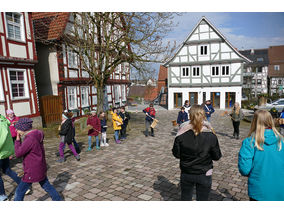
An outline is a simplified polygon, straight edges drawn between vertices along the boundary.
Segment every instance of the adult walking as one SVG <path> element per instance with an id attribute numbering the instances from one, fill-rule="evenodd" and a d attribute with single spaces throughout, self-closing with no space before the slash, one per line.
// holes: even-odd
<path id="1" fill-rule="evenodd" d="M 17 158 L 23 157 L 23 163 L 24 175 L 17 188 L 15 192 L 15 201 L 20 201 L 24 200 L 25 193 L 32 185 L 32 183 L 39 182 L 40 186 L 51 196 L 52 200 L 57 201 L 63 200 L 58 193 L 48 180 L 47 175 L 47 167 L 46 163 L 44 145 L 43 143 L 44 135 L 42 131 L 36 129 L 32 129 L 32 123 L 33 121 L 29 118 L 22 118 L 14 125 L 17 130 L 17 137 L 15 143 L 15 153 Z"/>
<path id="2" fill-rule="evenodd" d="M 249 132 L 248 137 L 243 140 L 241 149 L 239 150 L 238 167 L 241 174 L 248 177 L 248 195 L 251 201 L 284 201 L 284 183 L 283 179 L 284 175 L 284 159 L 283 138 L 275 128 L 272 116 L 268 111 L 262 110 L 257 110 L 254 115 Z"/>
<path id="3" fill-rule="evenodd" d="M 235 102 L 234 107 L 233 106 L 232 110 L 231 114 L 230 114 L 234 130 L 233 135 L 234 138 L 239 139 L 239 131 L 240 121 L 243 119 L 244 115 L 242 109 L 241 110 L 240 106 L 238 102 Z"/>
<path id="4" fill-rule="evenodd" d="M 155 120 L 156 110 L 154 108 L 152 102 L 149 106 L 149 107 L 146 108 L 142 111 L 146 114 L 145 121 L 145 126 L 146 128 L 145 135 L 147 138 L 149 134 L 148 130 L 150 126 L 151 132 L 151 136 L 154 137 L 154 130 L 151 126 L 151 123 L 152 125 L 154 118 Z"/>
<path id="5" fill-rule="evenodd" d="M 207 100 L 204 105 L 204 109 L 207 121 L 210 122 L 211 118 L 211 114 L 215 112 L 215 111 L 211 103 L 211 100 Z"/>
<path id="6" fill-rule="evenodd" d="M 181 200 L 192 200 L 193 189 L 196 185 L 196 199 L 199 201 L 204 201 L 208 200 L 212 184 L 213 162 L 212 160 L 219 160 L 222 156 L 217 137 L 214 133 L 211 124 L 207 121 L 203 107 L 199 105 L 193 105 L 190 110 L 189 114 L 190 118 L 190 123 L 182 126 L 180 130 L 179 130 L 175 139 L 172 151 L 173 155 L 180 160 L 181 178 L 180 182 L 181 184 Z"/>
<path id="7" fill-rule="evenodd" d="M 14 153 L 14 146 L 12 137 L 9 129 L 10 121 L 5 118 L 4 116 L 0 115 L 0 168 L 2 171 L 2 173 L 7 175 L 12 179 L 18 184 L 22 181 L 21 180 L 18 176 L 10 167 L 10 163 L 9 156 L 13 155 Z M 3 201 L 8 199 L 8 198 L 5 193 L 4 183 L 0 172 L 0 201 Z"/>

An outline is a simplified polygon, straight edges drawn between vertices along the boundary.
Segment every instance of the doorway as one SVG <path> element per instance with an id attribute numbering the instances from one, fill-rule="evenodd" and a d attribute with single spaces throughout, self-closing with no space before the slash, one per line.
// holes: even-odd
<path id="1" fill-rule="evenodd" d="M 228 108 L 232 108 L 235 102 L 235 98 L 236 94 L 235 92 L 227 92 L 225 93 L 226 99 L 225 107 Z"/>
<path id="2" fill-rule="evenodd" d="M 193 104 L 197 104 L 198 102 L 198 93 L 196 92 L 189 92 L 189 103 L 192 107 Z"/>
<path id="3" fill-rule="evenodd" d="M 182 93 L 174 93 L 174 104 L 175 108 L 178 108 L 182 106 Z"/>
<path id="4" fill-rule="evenodd" d="M 212 106 L 215 108 L 220 108 L 220 92 L 211 92 L 210 99 L 211 97 Z"/>

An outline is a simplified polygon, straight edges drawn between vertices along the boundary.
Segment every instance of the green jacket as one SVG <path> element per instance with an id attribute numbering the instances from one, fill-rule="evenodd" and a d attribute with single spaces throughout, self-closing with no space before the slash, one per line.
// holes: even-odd
<path id="1" fill-rule="evenodd" d="M 240 109 L 239 112 L 239 114 L 236 114 L 234 109 L 232 112 L 231 115 L 232 120 L 236 122 L 237 122 L 241 121 L 244 117 L 243 111 Z"/>
<path id="2" fill-rule="evenodd" d="M 10 121 L 5 118 L 4 116 L 0 115 L 0 159 L 4 159 L 9 157 L 10 156 L 14 154 L 14 146 L 12 137 L 10 131 L 9 127 L 10 125 Z"/>

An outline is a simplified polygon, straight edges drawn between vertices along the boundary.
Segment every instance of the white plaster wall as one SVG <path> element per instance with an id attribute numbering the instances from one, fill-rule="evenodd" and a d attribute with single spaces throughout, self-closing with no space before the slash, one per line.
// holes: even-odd
<path id="1" fill-rule="evenodd" d="M 235 73 L 241 66 L 241 63 L 232 63 L 231 66 L 231 75 Z"/>
<path id="2" fill-rule="evenodd" d="M 233 50 L 225 43 L 221 43 L 221 52 L 230 52 Z"/>
<path id="3" fill-rule="evenodd" d="M 230 53 L 221 53 L 221 59 L 230 59 Z"/>
<path id="4" fill-rule="evenodd" d="M 188 95 L 189 92 L 197 92 L 198 94 L 198 104 L 202 104 L 203 92 L 206 92 L 206 100 L 210 99 L 210 93 L 213 92 L 220 92 L 220 109 L 225 109 L 225 93 L 228 92 L 235 92 L 236 94 L 236 100 L 234 101 L 241 103 L 242 92 L 242 88 L 239 86 L 234 86 L 232 87 L 208 87 L 200 88 L 202 87 L 194 88 L 175 88 L 169 87 L 168 90 L 168 109 L 170 110 L 174 109 L 174 93 L 182 93 L 182 96 L 183 102 L 189 98 Z"/>
<path id="5" fill-rule="evenodd" d="M 33 50 L 33 46 L 32 42 L 28 42 L 28 48 L 30 59 L 34 59 Z"/>
<path id="6" fill-rule="evenodd" d="M 3 104 L 0 104 L 0 114 L 6 116 L 5 107 Z"/>
<path id="7" fill-rule="evenodd" d="M 199 40 L 198 34 L 193 34 L 190 38 L 189 40 L 191 41 L 194 40 Z"/>
<path id="8" fill-rule="evenodd" d="M 0 33 L 4 33 L 3 22 L 1 12 L 0 15 Z"/>
<path id="9" fill-rule="evenodd" d="M 187 55 L 187 47 L 186 46 L 182 48 L 178 55 Z"/>
<path id="10" fill-rule="evenodd" d="M 210 66 L 209 65 L 204 65 L 202 68 L 204 76 L 205 75 L 210 75 Z"/>
<path id="11" fill-rule="evenodd" d="M 3 56 L 7 56 L 6 45 L 4 36 L 1 36 L 1 39 L 3 51 Z"/>
<path id="12" fill-rule="evenodd" d="M 187 62 L 188 61 L 188 57 L 186 56 L 181 56 L 180 59 L 181 62 Z"/>
<path id="13" fill-rule="evenodd" d="M 209 30 L 209 26 L 206 24 L 201 24 L 203 25 L 199 25 L 199 31 L 202 32 L 208 32 Z"/>
<path id="14" fill-rule="evenodd" d="M 232 60 L 233 59 L 241 58 L 235 53 L 232 53 L 231 56 Z"/>
<path id="15" fill-rule="evenodd" d="M 214 32 L 210 32 L 210 38 L 217 39 L 215 38 L 219 38 L 219 36 Z"/>
<path id="16" fill-rule="evenodd" d="M 199 56 L 198 61 L 206 61 L 210 60 L 210 55 L 209 57 L 210 53 L 208 53 L 208 56 Z"/>
<path id="17" fill-rule="evenodd" d="M 58 90 L 57 85 L 59 82 L 59 75 L 57 59 L 57 53 L 55 52 L 50 52 L 48 57 L 48 61 L 50 69 L 50 78 L 52 87 L 53 95 L 58 95 Z"/>
<path id="18" fill-rule="evenodd" d="M 26 58 L 27 58 L 26 47 L 21 45 L 11 44 L 13 43 L 8 43 L 9 52 L 11 57 Z"/>
<path id="19" fill-rule="evenodd" d="M 195 83 L 201 83 L 201 78 L 195 78 L 197 79 L 193 78 L 192 81 L 193 85 Z"/>
<path id="20" fill-rule="evenodd" d="M 30 107 L 30 103 L 28 102 L 20 102 L 18 103 L 13 103 L 13 109 L 14 113 L 18 116 L 22 116 L 29 115 L 31 114 Z"/>
<path id="21" fill-rule="evenodd" d="M 174 61 L 172 61 L 177 63 L 180 62 L 179 59 L 179 57 L 175 57 Z"/>
<path id="22" fill-rule="evenodd" d="M 4 101 L 4 90 L 3 85 L 4 85 L 2 80 L 1 77 L 1 73 L 0 76 L 0 101 Z"/>
<path id="23" fill-rule="evenodd" d="M 201 41 L 203 39 L 206 40 L 204 39 L 209 39 L 209 33 L 202 33 L 201 35 L 200 33 L 200 37 Z"/>
<path id="24" fill-rule="evenodd" d="M 211 46 L 211 52 L 214 53 L 218 52 L 219 50 L 219 43 L 212 43 Z"/>
<path id="25" fill-rule="evenodd" d="M 189 53 L 192 54 L 197 54 L 197 50 L 196 45 L 192 46 L 188 46 Z"/>
<path id="26" fill-rule="evenodd" d="M 29 22 L 28 12 L 24 12 L 25 18 L 26 30 L 27 34 L 27 38 L 30 39 L 31 39 L 31 30 Z"/>
<path id="27" fill-rule="evenodd" d="M 188 78 L 186 79 L 181 79 L 181 83 L 190 83 L 190 79 Z"/>

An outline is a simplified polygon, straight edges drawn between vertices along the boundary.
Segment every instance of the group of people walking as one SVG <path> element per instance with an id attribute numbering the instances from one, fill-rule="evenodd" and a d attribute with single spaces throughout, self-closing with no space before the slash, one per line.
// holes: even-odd
<path id="1" fill-rule="evenodd" d="M 212 182 L 213 166 L 213 161 L 219 160 L 222 156 L 219 144 L 218 139 L 210 122 L 210 115 L 214 112 L 214 108 L 210 106 L 210 102 L 207 100 L 204 106 L 198 105 L 191 106 L 189 112 L 189 122 L 187 120 L 184 106 L 179 113 L 177 121 L 180 127 L 174 141 L 172 152 L 174 156 L 180 160 L 181 178 L 180 176 L 181 192 L 181 200 L 192 200 L 194 185 L 196 188 L 196 200 L 204 201 L 209 199 Z M 284 161 L 283 136 L 276 130 L 271 114 L 267 111 L 261 110 L 257 110 L 254 114 L 248 137 L 243 140 L 239 153 L 238 162 L 238 168 L 241 175 L 248 177 L 248 195 L 251 201 L 284 201 L 284 182 L 281 180 L 284 176 Z M 243 118 L 243 113 L 238 103 L 235 103 L 230 114 L 234 129 L 233 136 L 239 140 L 239 130 L 240 122 Z M 281 115 L 284 115 L 284 109 Z"/>

